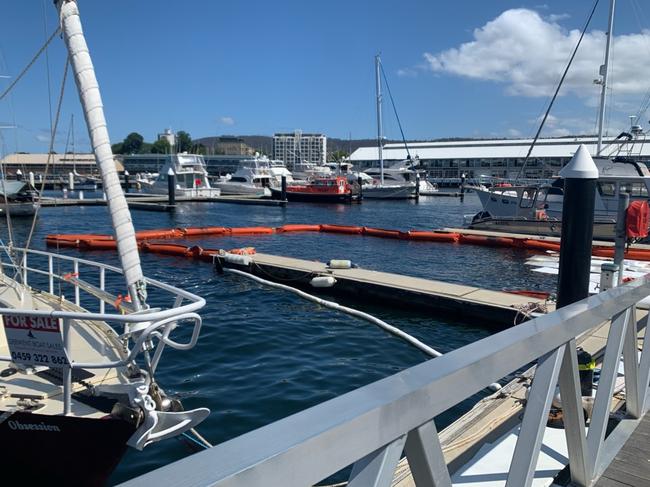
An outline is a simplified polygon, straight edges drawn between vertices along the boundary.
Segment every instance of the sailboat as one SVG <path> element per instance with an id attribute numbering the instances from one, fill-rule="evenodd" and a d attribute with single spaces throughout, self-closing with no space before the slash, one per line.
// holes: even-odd
<path id="1" fill-rule="evenodd" d="M 381 63 L 380 56 L 376 54 L 375 59 L 376 85 L 376 104 L 377 118 L 379 171 L 373 168 L 365 171 L 365 173 L 373 177 L 373 182 L 363 185 L 363 198 L 378 199 L 408 199 L 416 197 L 416 173 L 410 169 L 406 169 L 401 163 L 387 169 L 384 168 L 383 149 L 382 108 L 381 77 Z M 412 177 L 412 181 L 408 179 Z"/>
<path id="2" fill-rule="evenodd" d="M 100 170 L 119 253 L 120 268 L 63 255 L 9 246 L 4 249 L 11 260 L 3 262 L 0 277 L 0 313 L 3 323 L 0 333 L 0 440 L 4 446 L 0 463 L 4 478 L 26 485 L 103 485 L 129 446 L 139 449 L 160 440 L 189 432 L 210 413 L 206 407 L 185 411 L 177 400 L 167 396 L 154 378 L 165 346 L 187 351 L 197 343 L 202 321 L 196 312 L 206 304 L 204 298 L 143 276 L 132 221 L 115 167 L 97 81 L 82 29 L 76 0 L 58 0 L 56 4 L 60 17 L 60 25 L 74 73 L 94 153 Z M 176 328 L 190 329 L 189 339 L 180 343 L 173 333 Z M 154 292 L 157 308 L 147 304 L 147 294 Z"/>

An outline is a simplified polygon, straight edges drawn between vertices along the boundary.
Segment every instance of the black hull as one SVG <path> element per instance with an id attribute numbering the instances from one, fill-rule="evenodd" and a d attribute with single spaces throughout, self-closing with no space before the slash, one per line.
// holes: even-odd
<path id="1" fill-rule="evenodd" d="M 0 440 L 3 446 L 0 456 L 0 470 L 7 479 L 14 478 L 17 485 L 103 486 L 121 459 L 127 447 L 126 442 L 135 430 L 135 426 L 125 421 L 108 416 L 104 419 L 93 419 L 65 416 L 42 415 L 31 413 L 16 412 L 0 424 Z"/>
<path id="2" fill-rule="evenodd" d="M 304 202 L 327 203 L 349 203 L 358 199 L 358 196 L 350 193 L 346 194 L 325 194 L 309 193 L 286 191 L 286 197 L 287 201 L 294 202 Z M 273 199 L 281 199 L 281 190 L 271 189 Z"/>

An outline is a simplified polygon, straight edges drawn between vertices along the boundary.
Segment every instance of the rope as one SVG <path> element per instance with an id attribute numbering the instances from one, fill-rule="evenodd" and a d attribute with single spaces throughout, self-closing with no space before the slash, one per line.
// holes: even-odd
<path id="1" fill-rule="evenodd" d="M 26 73 L 31 67 L 51 42 L 54 38 L 60 31 L 60 27 L 57 28 L 48 39 L 46 42 L 39 50 L 29 63 L 2 94 L 0 94 L 0 101 L 7 95 Z"/>
<path id="2" fill-rule="evenodd" d="M 407 152 L 408 159 L 411 160 L 411 156 L 405 137 L 402 127 L 400 119 L 398 115 L 394 101 L 386 75 L 384 70 L 383 65 L 380 60 L 379 64 L 382 75 L 386 86 L 394 113 L 395 114 L 405 148 Z"/>
<path id="3" fill-rule="evenodd" d="M 543 127 L 547 119 L 551 109 L 556 99 L 560 89 L 565 79 L 569 69 L 577 53 L 577 51 L 581 43 L 597 7 L 599 0 L 596 0 L 586 23 L 585 24 L 580 37 L 576 45 L 567 65 L 557 86 L 554 94 L 540 124 L 522 165 L 515 179 L 518 180 L 526 166 L 533 149 L 541 133 Z"/>
<path id="4" fill-rule="evenodd" d="M 442 356 L 442 353 L 425 344 L 411 335 L 367 313 L 341 305 L 335 302 L 326 300 L 286 285 L 272 282 L 246 272 L 235 269 L 224 268 L 224 271 L 245 277 L 267 286 L 289 291 L 305 299 L 316 303 L 328 308 L 343 312 L 350 315 L 360 318 L 376 325 L 415 347 L 426 354 L 434 358 Z M 489 389 L 494 391 L 501 388 L 500 384 L 494 383 L 488 386 Z"/>
<path id="5" fill-rule="evenodd" d="M 65 89 L 69 65 L 69 57 L 66 57 L 66 59 L 58 102 L 52 131 L 50 141 L 47 159 L 40 190 L 39 195 L 43 195 L 52 158 L 55 136 L 57 132 Z M 40 197 L 36 206 L 36 210 L 33 218 L 29 234 L 23 252 L 23 259 L 21 259 L 21 266 L 24 261 L 26 256 L 27 250 L 30 246 L 35 229 L 36 223 L 41 207 Z"/>

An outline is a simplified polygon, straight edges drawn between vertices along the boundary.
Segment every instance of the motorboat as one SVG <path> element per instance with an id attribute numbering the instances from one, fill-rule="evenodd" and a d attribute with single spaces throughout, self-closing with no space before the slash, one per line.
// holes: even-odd
<path id="1" fill-rule="evenodd" d="M 377 117 L 379 168 L 370 168 L 363 172 L 374 179 L 370 183 L 363 184 L 363 197 L 370 199 L 409 199 L 417 197 L 416 177 L 416 173 L 409 168 L 405 167 L 406 165 L 403 161 L 399 161 L 388 168 L 384 168 L 383 150 L 382 112 L 381 107 L 382 101 L 380 69 L 381 71 L 381 62 L 378 54 L 375 58 L 376 90 L 376 109 Z"/>
<path id="2" fill-rule="evenodd" d="M 272 184 L 273 177 L 268 158 L 262 157 L 257 157 L 250 159 L 245 159 L 239 162 L 238 168 L 233 174 L 214 181 L 214 187 L 219 189 L 222 195 L 243 195 L 255 197 L 271 197 L 271 192 L 269 188 Z"/>
<path id="3" fill-rule="evenodd" d="M 75 0 L 57 0 L 59 22 L 88 126 L 89 137 L 101 174 L 121 268 L 61 254 L 3 245 L 0 279 L 0 362 L 0 440 L 4 446 L 1 463 L 7 483 L 103 486 L 128 447 L 142 449 L 151 443 L 191 432 L 210 412 L 205 407 L 185 411 L 179 400 L 168 395 L 156 379 L 156 372 L 162 365 L 162 352 L 166 347 L 187 351 L 197 343 L 202 319 L 197 313 L 206 303 L 202 297 L 143 276 L 132 220 L 115 166 L 98 87 Z M 147 295 L 155 296 L 149 304 Z"/>
<path id="4" fill-rule="evenodd" d="M 288 170 L 284 162 L 280 160 L 273 159 L 269 159 L 269 167 L 271 175 L 271 187 L 280 187 L 282 183 L 283 177 L 288 185 L 294 182 L 293 174 Z"/>
<path id="5" fill-rule="evenodd" d="M 26 181 L 0 180 L 0 211 L 4 214 L 9 213 L 10 217 L 33 216 L 36 212 L 36 207 L 38 199 L 38 191 Z"/>
<path id="6" fill-rule="evenodd" d="M 304 161 L 295 163 L 291 171 L 294 180 L 303 181 L 308 181 L 315 178 L 327 178 L 333 175 L 331 168 L 325 165 L 320 165 L 313 163 Z"/>
<path id="7" fill-rule="evenodd" d="M 150 194 L 168 194 L 168 190 L 169 184 L 168 179 L 169 175 L 173 173 L 175 180 L 175 190 L 176 196 L 183 197 L 198 197 L 207 198 L 220 196 L 221 193 L 219 188 L 213 188 L 210 183 L 203 156 L 196 154 L 181 153 L 169 155 L 167 161 L 163 166 L 159 172 L 158 177 L 151 182 L 144 180 L 139 181 L 143 192 Z"/>
<path id="8" fill-rule="evenodd" d="M 325 178 L 316 178 L 304 184 L 297 183 L 287 186 L 286 191 L 286 197 L 288 201 L 331 203 L 347 203 L 358 200 L 360 196 L 358 189 L 351 185 L 344 176 L 336 176 Z M 273 199 L 281 199 L 282 195 L 281 189 L 275 188 L 271 188 Z"/>

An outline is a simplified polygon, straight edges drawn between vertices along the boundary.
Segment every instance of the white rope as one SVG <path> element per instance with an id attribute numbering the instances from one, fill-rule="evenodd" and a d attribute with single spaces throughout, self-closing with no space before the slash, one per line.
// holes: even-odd
<path id="1" fill-rule="evenodd" d="M 398 328 L 387 323 L 367 313 L 341 305 L 335 302 L 326 300 L 299 290 L 290 286 L 269 281 L 249 273 L 235 269 L 225 268 L 224 271 L 245 277 L 267 286 L 285 290 L 293 293 L 303 298 L 321 305 L 365 320 L 376 325 L 412 345 L 431 357 L 439 357 L 443 355 L 442 353 L 425 344 L 419 340 Z M 495 391 L 501 388 L 500 384 L 494 383 L 488 386 L 488 389 Z"/>

